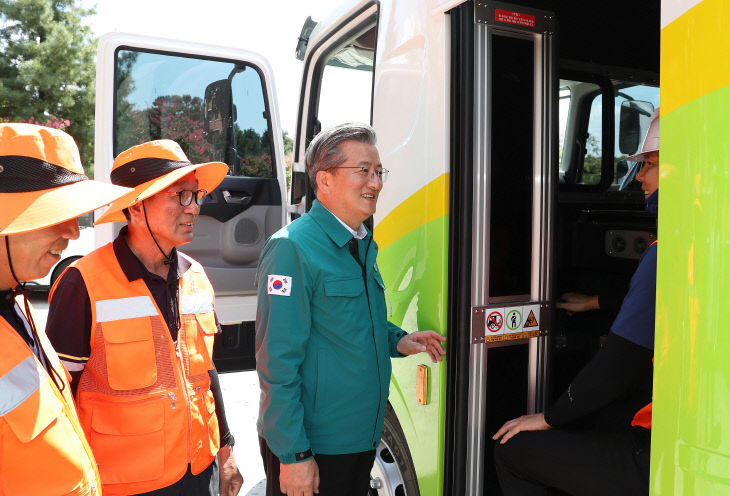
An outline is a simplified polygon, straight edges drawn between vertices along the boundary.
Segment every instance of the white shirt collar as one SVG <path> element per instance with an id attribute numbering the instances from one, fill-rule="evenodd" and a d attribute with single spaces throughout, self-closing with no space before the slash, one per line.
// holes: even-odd
<path id="1" fill-rule="evenodd" d="M 334 218 L 338 220 L 353 236 L 356 239 L 364 239 L 367 235 L 367 230 L 363 223 L 361 223 L 356 231 L 354 230 L 328 209 L 322 204 L 325 209 L 332 214 Z"/>

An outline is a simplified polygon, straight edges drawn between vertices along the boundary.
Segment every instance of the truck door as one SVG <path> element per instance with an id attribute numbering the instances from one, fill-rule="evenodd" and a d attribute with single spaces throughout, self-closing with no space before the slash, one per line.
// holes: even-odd
<path id="1" fill-rule="evenodd" d="M 292 175 L 291 204 L 296 210 L 292 217 L 300 215 L 310 208 L 314 197 L 305 172 L 304 155 L 308 144 L 320 130 L 346 122 L 372 123 L 372 91 L 375 62 L 375 45 L 377 37 L 377 24 L 378 4 L 372 0 L 362 0 L 353 3 L 348 14 L 338 18 L 345 21 L 330 23 L 305 23 L 296 54 L 304 60 L 304 64 L 294 152 L 294 162 Z"/>
<path id="2" fill-rule="evenodd" d="M 216 342 L 214 358 L 219 371 L 245 370 L 254 367 L 253 343 L 256 302 L 255 274 L 259 255 L 267 238 L 285 224 L 286 216 L 282 136 L 270 68 L 262 57 L 245 51 L 123 34 L 111 34 L 100 38 L 98 50 L 95 165 L 97 178 L 108 180 L 114 157 L 128 147 L 150 140 L 168 138 L 178 142 L 192 162 L 223 161 L 229 165 L 229 173 L 220 186 L 206 197 L 197 223 L 194 241 L 181 249 L 203 264 L 216 292 L 216 312 L 225 332 Z M 109 242 L 121 226 L 98 227 L 97 240 Z"/>
<path id="3" fill-rule="evenodd" d="M 455 174 L 470 174 L 463 183 L 472 199 L 469 245 L 463 247 L 469 262 L 469 299 L 460 303 L 471 311 L 465 325 L 470 325 L 468 358 L 469 376 L 465 457 L 465 494 L 500 494 L 493 462 L 491 437 L 505 420 L 543 409 L 552 277 L 549 264 L 552 241 L 552 211 L 557 139 L 555 133 L 557 118 L 553 101 L 556 97 L 555 16 L 551 13 L 499 2 L 480 3 L 474 2 L 453 13 L 463 20 L 453 27 L 452 41 L 461 45 L 452 48 L 452 56 L 454 74 L 452 91 L 460 91 L 459 98 L 452 99 L 452 115 L 457 115 L 457 137 L 469 146 L 470 157 L 451 165 Z M 466 90 L 474 99 L 465 98 Z M 462 165 L 471 171 L 463 172 Z"/>

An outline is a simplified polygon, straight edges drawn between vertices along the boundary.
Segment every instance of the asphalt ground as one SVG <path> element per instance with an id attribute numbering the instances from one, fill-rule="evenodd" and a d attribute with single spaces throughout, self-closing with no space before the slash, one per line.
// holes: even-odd
<path id="1" fill-rule="evenodd" d="M 259 451 L 258 436 L 256 430 L 256 421 L 258 412 L 259 398 L 258 378 L 255 371 L 220 374 L 220 382 L 224 397 L 226 415 L 230 429 L 235 437 L 234 456 L 238 466 L 244 478 L 244 483 L 240 494 L 247 496 L 263 496 L 265 492 L 265 477 L 262 462 Z M 48 292 L 38 291 L 33 293 L 31 300 L 39 321 L 35 324 L 45 326 L 48 310 Z"/>

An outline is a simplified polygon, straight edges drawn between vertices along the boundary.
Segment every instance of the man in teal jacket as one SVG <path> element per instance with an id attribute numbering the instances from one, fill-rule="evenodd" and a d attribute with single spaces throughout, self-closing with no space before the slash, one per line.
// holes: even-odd
<path id="1" fill-rule="evenodd" d="M 370 471 L 383 426 L 391 372 L 390 358 L 426 351 L 434 362 L 441 361 L 443 337 L 432 331 L 407 333 L 387 320 L 383 281 L 376 262 L 378 247 L 363 222 L 375 212 L 378 195 L 387 176 L 378 156 L 375 133 L 369 125 L 345 124 L 321 132 L 310 144 L 305 159 L 307 172 L 318 198 L 309 212 L 272 236 L 262 252 L 258 273 L 258 306 L 256 326 L 256 362 L 262 391 L 258 427 L 263 461 L 267 477 L 267 496 L 285 494 L 289 496 L 367 495 Z"/>

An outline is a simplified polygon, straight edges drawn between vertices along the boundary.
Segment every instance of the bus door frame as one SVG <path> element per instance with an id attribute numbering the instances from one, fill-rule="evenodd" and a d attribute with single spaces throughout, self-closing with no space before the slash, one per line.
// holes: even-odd
<path id="1" fill-rule="evenodd" d="M 474 2 L 474 75 L 472 260 L 470 369 L 467 444 L 466 494 L 487 494 L 489 473 L 484 463 L 491 459 L 491 432 L 487 432 L 487 358 L 489 350 L 527 344 L 529 350 L 526 398 L 527 413 L 541 412 L 545 408 L 552 292 L 553 222 L 555 190 L 557 186 L 558 130 L 556 20 L 553 13 L 500 2 Z M 530 293 L 496 297 L 489 295 L 490 239 L 492 167 L 491 156 L 493 146 L 491 132 L 492 120 L 492 81 L 493 41 L 495 37 L 529 40 L 533 43 L 534 79 L 532 213 Z M 488 342 L 484 323 L 491 310 L 519 306 L 539 307 L 539 336 Z"/>

